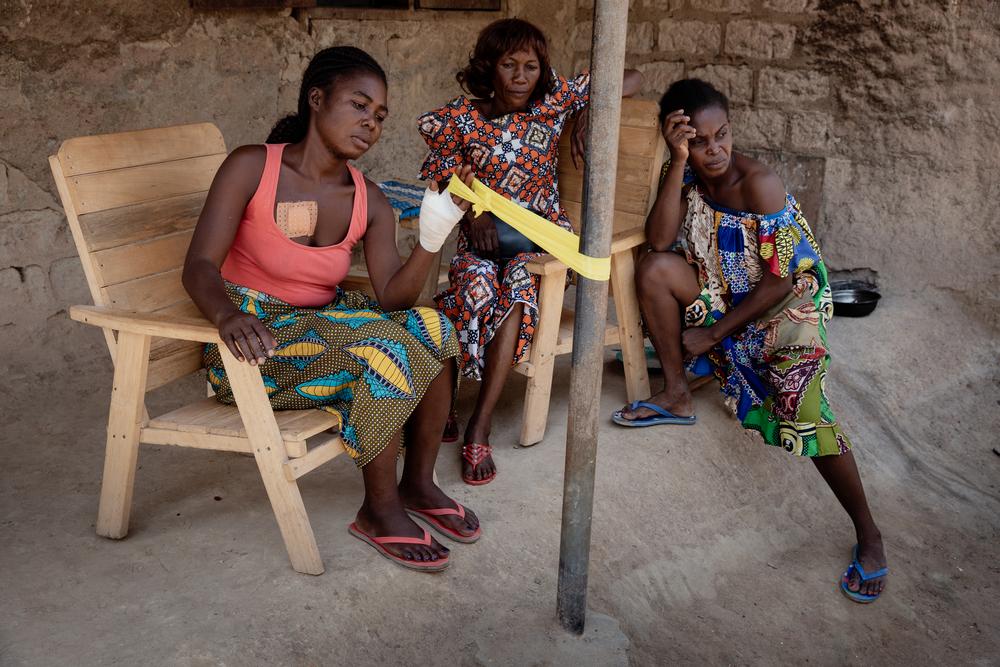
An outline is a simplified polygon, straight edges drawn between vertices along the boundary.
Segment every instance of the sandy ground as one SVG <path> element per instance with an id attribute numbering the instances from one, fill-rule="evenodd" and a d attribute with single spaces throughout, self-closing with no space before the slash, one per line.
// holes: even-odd
<path id="1" fill-rule="evenodd" d="M 843 664 L 1000 664 L 1000 539 L 1000 458 L 992 450 L 1000 422 L 997 335 L 968 319 L 966 310 L 943 294 L 885 298 L 873 317 L 832 322 L 834 363 L 828 386 L 839 416 L 854 439 L 861 471 L 888 548 L 892 578 L 884 598 L 871 606 L 854 605 L 835 589 L 853 544 L 851 525 L 810 463 L 766 447 L 739 428 L 710 386 L 696 393 L 699 425 L 626 431 L 606 422 L 599 449 L 587 630 L 582 640 L 563 633 L 554 618 L 569 359 L 560 362 L 546 440 L 532 449 L 514 448 L 523 379 L 511 381 L 497 416 L 494 439 L 500 475 L 492 485 L 474 489 L 460 483 L 456 449 L 445 445 L 438 469 L 444 488 L 480 513 L 486 531 L 479 545 L 453 547 L 453 566 L 441 576 L 407 572 L 382 559 L 345 531 L 363 492 L 360 477 L 345 456 L 305 478 L 302 487 L 327 570 L 320 578 L 292 572 L 252 460 L 237 455 L 145 446 L 141 450 L 130 536 L 116 543 L 94 535 L 110 372 L 104 359 L 90 374 L 93 391 L 69 392 L 60 380 L 4 406 L 3 451 L 7 461 L 0 483 L 0 665 L 355 665 L 404 663 L 476 665 Z M 608 415 L 624 398 L 622 370 L 608 355 L 602 409 Z M 176 390 L 154 397 L 158 409 L 176 399 Z M 467 411 L 475 386 L 463 386 L 461 405 Z"/>

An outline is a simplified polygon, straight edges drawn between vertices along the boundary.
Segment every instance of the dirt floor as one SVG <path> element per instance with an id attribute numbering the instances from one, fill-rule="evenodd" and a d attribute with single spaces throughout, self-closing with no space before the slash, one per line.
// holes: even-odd
<path id="1" fill-rule="evenodd" d="M 94 391 L 71 395 L 56 376 L 6 405 L 3 432 L 4 471 L 0 491 L 3 544 L 0 559 L 0 665 L 350 665 L 419 663 L 470 665 L 851 664 L 1000 664 L 1000 458 L 993 450 L 1000 425 L 997 335 L 968 318 L 968 311 L 943 292 L 909 297 L 887 297 L 869 319 L 836 319 L 831 326 L 835 364 L 828 384 L 838 415 L 854 438 L 861 471 L 886 542 L 892 574 L 884 599 L 866 607 L 851 603 L 835 589 L 853 544 L 851 525 L 812 467 L 743 433 L 709 386 L 696 393 L 699 425 L 625 431 L 608 422 L 601 430 L 591 560 L 588 628 L 582 640 L 566 635 L 554 619 L 569 359 L 561 360 L 547 438 L 535 448 L 514 448 L 523 380 L 511 381 L 495 425 L 499 479 L 478 489 L 461 484 L 455 446 L 445 447 L 438 469 L 444 488 L 481 515 L 485 537 L 475 546 L 455 545 L 451 570 L 439 576 L 408 572 L 381 559 L 346 532 L 362 493 L 361 479 L 345 456 L 304 479 L 303 491 L 327 570 L 318 578 L 292 572 L 251 458 L 155 446 L 141 449 L 130 537 L 117 543 L 94 536 L 110 370 L 104 360 L 90 371 Z M 624 399 L 622 372 L 609 353 L 602 410 L 607 415 Z M 475 386 L 463 386 L 461 406 L 468 410 Z M 153 401 L 160 409 L 176 397 L 167 393 Z"/>

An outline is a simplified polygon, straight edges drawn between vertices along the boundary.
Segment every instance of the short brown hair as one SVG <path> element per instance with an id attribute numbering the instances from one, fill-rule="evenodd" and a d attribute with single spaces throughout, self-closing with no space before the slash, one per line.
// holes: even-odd
<path id="1" fill-rule="evenodd" d="M 490 98 L 494 92 L 493 81 L 497 65 L 504 55 L 514 51 L 532 49 L 537 55 L 540 66 L 540 74 L 539 79 L 529 99 L 530 103 L 542 99 L 549 91 L 552 85 L 552 72 L 548 54 L 546 38 L 540 29 L 529 22 L 519 19 L 500 19 L 485 27 L 480 33 L 467 66 L 456 75 L 456 79 L 465 90 L 476 97 L 486 99 Z"/>

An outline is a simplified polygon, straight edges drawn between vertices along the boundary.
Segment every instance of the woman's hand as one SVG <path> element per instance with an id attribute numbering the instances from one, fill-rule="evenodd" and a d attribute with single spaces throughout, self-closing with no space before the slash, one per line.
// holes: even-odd
<path id="1" fill-rule="evenodd" d="M 237 310 L 223 318 L 218 325 L 220 337 L 230 351 L 238 361 L 248 361 L 252 365 L 262 364 L 269 357 L 273 356 L 277 342 L 273 335 L 259 319 L 252 315 Z"/>
<path id="2" fill-rule="evenodd" d="M 571 150 L 571 158 L 575 168 L 580 169 L 585 164 L 586 146 L 586 134 L 589 118 L 588 111 L 589 107 L 586 107 L 577 114 L 574 129 L 571 138 L 570 146 Z"/>
<path id="3" fill-rule="evenodd" d="M 470 205 L 468 201 L 442 190 L 443 185 L 430 181 L 422 199 L 418 221 L 420 246 L 431 253 L 438 253 L 454 228 L 464 216 Z M 466 165 L 455 171 L 456 175 L 463 180 L 467 187 L 471 187 L 473 178 L 471 166 Z"/>
<path id="4" fill-rule="evenodd" d="M 489 254 L 495 252 L 499 247 L 499 241 L 495 223 L 492 217 L 487 211 L 481 215 L 471 219 L 467 227 L 466 233 L 470 243 L 477 252 Z"/>
<path id="5" fill-rule="evenodd" d="M 682 332 L 682 343 L 685 359 L 692 359 L 711 350 L 719 342 L 716 337 L 711 327 L 694 327 L 686 329 Z"/>
<path id="6" fill-rule="evenodd" d="M 473 170 L 471 165 L 465 164 L 460 167 L 454 172 L 465 185 L 471 189 L 474 177 Z M 453 194 L 451 197 L 454 204 L 464 211 L 467 211 L 471 206 L 471 202 Z M 437 182 L 432 180 L 429 184 L 429 189 L 433 192 L 437 192 L 441 189 L 447 187 L 445 180 L 440 187 Z"/>
<path id="7" fill-rule="evenodd" d="M 690 117 L 684 114 L 683 108 L 669 114 L 663 121 L 662 133 L 669 148 L 672 164 L 684 164 L 689 156 L 689 147 L 688 142 L 696 136 L 696 130 L 689 125 Z"/>

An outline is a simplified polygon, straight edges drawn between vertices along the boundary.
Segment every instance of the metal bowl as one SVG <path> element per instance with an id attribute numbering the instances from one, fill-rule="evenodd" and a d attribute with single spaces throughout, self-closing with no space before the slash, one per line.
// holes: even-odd
<path id="1" fill-rule="evenodd" d="M 858 317 L 864 317 L 871 313 L 876 307 L 881 296 L 876 287 L 869 283 L 862 281 L 836 281 L 831 283 L 832 296 L 835 316 Z"/>

